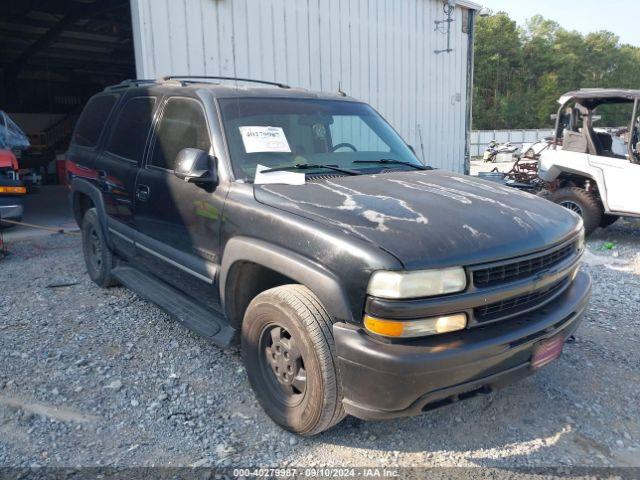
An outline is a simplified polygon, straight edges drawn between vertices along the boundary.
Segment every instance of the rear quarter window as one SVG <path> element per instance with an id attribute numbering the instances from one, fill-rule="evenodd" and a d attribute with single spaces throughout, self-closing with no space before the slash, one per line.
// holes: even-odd
<path id="1" fill-rule="evenodd" d="M 83 111 L 77 123 L 72 139 L 72 144 L 88 147 L 95 147 L 108 118 L 118 98 L 118 95 L 101 95 L 90 99 Z"/>
<path id="2" fill-rule="evenodd" d="M 109 152 L 118 156 L 137 162 L 141 161 L 152 122 L 154 107 L 156 100 L 154 97 L 136 97 L 127 101 L 123 108 L 119 112 L 116 119 L 113 123 L 112 133 L 105 149 Z"/>

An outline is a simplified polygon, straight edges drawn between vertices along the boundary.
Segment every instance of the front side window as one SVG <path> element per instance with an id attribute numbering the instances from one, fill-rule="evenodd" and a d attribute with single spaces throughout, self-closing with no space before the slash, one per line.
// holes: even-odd
<path id="1" fill-rule="evenodd" d="M 194 148 L 209 152 L 211 145 L 205 114 L 203 109 L 198 101 L 186 98 L 171 98 L 166 103 L 162 117 L 160 121 L 151 159 L 151 165 L 168 170 L 174 170 L 176 157 L 181 150 L 187 148 Z"/>
<path id="2" fill-rule="evenodd" d="M 374 162 L 381 160 L 394 160 L 422 165 L 403 140 L 376 111 L 364 103 L 334 100 L 257 98 L 219 99 L 225 133 L 236 178 L 253 180 L 258 164 L 270 168 L 279 168 L 300 164 L 331 165 L 367 173 L 386 168 L 408 168 L 399 164 L 387 163 L 382 167 Z"/>
<path id="3" fill-rule="evenodd" d="M 91 99 L 85 107 L 78 121 L 72 137 L 72 143 L 78 145 L 88 147 L 94 147 L 97 143 L 108 117 L 118 98 L 116 95 L 101 95 Z"/>
<path id="4" fill-rule="evenodd" d="M 153 97 L 137 97 L 129 100 L 120 111 L 115 122 L 111 136 L 105 149 L 109 152 L 132 161 L 139 162 L 142 158 L 148 135 L 152 123 L 153 115 L 153 111 L 156 99 Z"/>

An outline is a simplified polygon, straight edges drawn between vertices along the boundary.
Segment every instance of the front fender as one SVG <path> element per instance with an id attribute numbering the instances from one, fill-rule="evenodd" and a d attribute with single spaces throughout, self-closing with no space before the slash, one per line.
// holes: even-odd
<path id="1" fill-rule="evenodd" d="M 236 262 L 251 262 L 265 267 L 284 275 L 309 288 L 320 300 L 331 316 L 337 319 L 348 321 L 353 321 L 353 314 L 343 287 L 338 278 L 325 268 L 309 259 L 278 246 L 259 240 L 247 237 L 235 237 L 227 242 L 222 259 L 219 287 L 222 305 L 226 312 L 226 295 L 228 276 Z"/>

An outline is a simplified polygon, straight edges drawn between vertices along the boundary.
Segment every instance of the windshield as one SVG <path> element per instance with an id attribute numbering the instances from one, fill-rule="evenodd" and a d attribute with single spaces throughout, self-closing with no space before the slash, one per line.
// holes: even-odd
<path id="1" fill-rule="evenodd" d="M 304 164 L 331 165 L 366 173 L 391 169 L 411 169 L 410 166 L 388 162 L 397 161 L 422 165 L 401 137 L 368 105 L 355 102 L 306 99 L 254 98 L 219 99 L 226 137 L 236 178 L 253 180 L 258 164 L 270 168 L 279 168 Z M 308 169 L 307 174 L 328 172 L 324 169 Z M 372 163 L 380 160 L 389 160 L 383 164 Z M 373 161 L 368 164 L 361 161 Z"/>

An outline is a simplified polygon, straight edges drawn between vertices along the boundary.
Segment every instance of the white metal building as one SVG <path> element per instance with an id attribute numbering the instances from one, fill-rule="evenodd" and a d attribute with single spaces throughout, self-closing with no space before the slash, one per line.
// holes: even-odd
<path id="1" fill-rule="evenodd" d="M 471 103 L 473 20 L 477 4 L 458 0 L 455 6 L 442 0 L 131 0 L 132 27 L 136 69 L 139 78 L 154 78 L 170 74 L 244 77 L 282 82 L 293 86 L 326 91 L 343 90 L 352 96 L 368 102 L 378 109 L 430 165 L 463 172 L 468 164 Z"/>
<path id="2" fill-rule="evenodd" d="M 473 20 L 477 5 L 467 0 L 40 0 L 36 2 L 8 2 L 0 20 L 0 108 L 16 119 L 31 138 L 32 147 L 22 158 L 23 167 L 50 172 L 54 157 L 64 155 L 79 111 L 91 95 L 126 78 L 154 78 L 166 75 L 221 75 L 270 80 L 315 90 L 336 91 L 340 88 L 352 96 L 368 102 L 378 109 L 429 164 L 463 172 L 468 151 L 471 103 Z"/>

